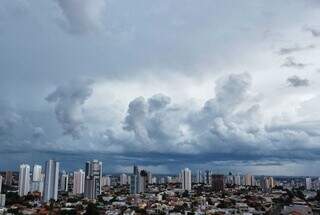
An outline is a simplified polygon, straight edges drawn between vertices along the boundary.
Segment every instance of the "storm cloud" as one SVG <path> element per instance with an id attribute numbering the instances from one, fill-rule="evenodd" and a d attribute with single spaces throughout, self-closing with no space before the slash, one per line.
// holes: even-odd
<path id="1" fill-rule="evenodd" d="M 320 37 L 320 30 L 312 27 L 306 27 L 303 29 L 311 33 L 312 35 L 312 36 L 316 37 Z"/>
<path id="2" fill-rule="evenodd" d="M 85 128 L 84 122 L 82 114 L 82 106 L 85 102 L 92 94 L 92 90 L 91 86 L 92 82 L 91 80 L 81 80 L 77 81 L 73 81 L 67 84 L 57 87 L 55 91 L 54 91 L 45 98 L 50 103 L 56 104 L 54 108 L 57 120 L 61 125 L 63 129 L 65 135 L 71 135 L 75 138 L 79 138 L 82 132 Z"/>
<path id="3" fill-rule="evenodd" d="M 292 47 L 281 48 L 279 51 L 279 54 L 282 55 L 293 54 L 291 53 L 297 52 L 309 50 L 317 48 L 316 47 L 315 45 L 301 46 L 296 45 Z"/>
<path id="4" fill-rule="evenodd" d="M 106 0 L 93 0 L 89 1 L 83 0 L 55 0 L 61 8 L 62 12 L 65 17 L 65 20 L 60 22 L 61 27 L 65 30 L 71 33 L 77 34 L 81 34 L 88 33 L 94 31 L 101 30 L 103 27 L 103 19 L 104 13 L 106 9 Z"/>
<path id="5" fill-rule="evenodd" d="M 304 87 L 309 86 L 309 80 L 307 79 L 300 78 L 299 76 L 293 75 L 295 76 L 291 76 L 287 78 L 287 84 L 288 82 L 289 86 L 296 87 Z"/>
<path id="6" fill-rule="evenodd" d="M 307 66 L 309 65 L 304 63 L 299 62 L 298 63 L 294 57 L 288 57 L 284 60 L 286 61 L 280 66 L 285 67 L 298 69 L 302 69 L 306 67 Z"/>

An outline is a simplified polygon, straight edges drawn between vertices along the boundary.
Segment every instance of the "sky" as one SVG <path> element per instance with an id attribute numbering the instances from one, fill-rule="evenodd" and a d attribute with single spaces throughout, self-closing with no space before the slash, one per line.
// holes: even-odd
<path id="1" fill-rule="evenodd" d="M 156 0 L 152 1 L 146 0 L 49 0 L 45 1 L 23 0 L 2 0 L 0 4 L 0 170 L 17 169 L 20 163 L 41 163 L 49 159 L 59 160 L 63 169 L 72 170 L 84 167 L 84 161 L 97 158 L 103 162 L 104 172 L 131 172 L 134 163 L 155 173 L 177 173 L 181 168 L 210 169 L 217 172 L 234 172 L 267 175 L 320 175 L 320 63 L 317 57 L 320 53 L 320 2 L 315 0 L 243 0 L 239 1 L 227 0 Z"/>

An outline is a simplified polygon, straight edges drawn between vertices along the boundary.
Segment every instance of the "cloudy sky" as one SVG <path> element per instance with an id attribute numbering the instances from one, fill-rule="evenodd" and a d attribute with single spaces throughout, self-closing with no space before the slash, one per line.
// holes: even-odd
<path id="1" fill-rule="evenodd" d="M 44 1 L 22 0 L 1 0 L 0 8 L 0 169 L 17 169 L 19 162 L 42 163 L 51 157 L 59 160 L 63 168 L 70 170 L 84 166 L 84 160 L 96 158 L 104 161 L 104 172 L 118 172 L 129 171 L 133 162 L 157 173 L 174 173 L 183 167 L 209 169 L 219 172 L 230 171 L 244 173 L 282 175 L 320 175 L 320 60 L 320 3 L 315 0 L 243 0 L 239 1 L 227 0 L 175 0 L 135 0 L 50 0 Z"/>

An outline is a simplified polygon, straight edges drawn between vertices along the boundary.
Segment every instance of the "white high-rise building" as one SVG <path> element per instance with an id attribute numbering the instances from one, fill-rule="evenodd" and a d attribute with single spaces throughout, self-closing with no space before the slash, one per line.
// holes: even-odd
<path id="1" fill-rule="evenodd" d="M 44 191 L 43 198 L 44 202 L 47 202 L 51 200 L 52 199 L 57 200 L 58 195 L 58 191 L 59 173 L 59 162 L 57 162 L 53 160 L 50 160 L 46 162 L 45 169 L 45 176 Z"/>
<path id="2" fill-rule="evenodd" d="M 196 183 L 203 183 L 203 179 L 202 181 L 203 178 L 201 170 L 198 170 L 197 173 L 196 179 Z"/>
<path id="3" fill-rule="evenodd" d="M 181 174 L 182 188 L 184 190 L 192 191 L 191 190 L 191 170 L 187 168 L 183 169 L 185 170 L 182 170 Z"/>
<path id="4" fill-rule="evenodd" d="M 106 186 L 110 187 L 111 185 L 111 180 L 110 176 L 103 176 L 101 182 L 101 186 L 103 186 L 101 187 Z"/>
<path id="5" fill-rule="evenodd" d="M 256 186 L 256 183 L 255 176 L 252 175 L 251 178 L 251 186 Z"/>
<path id="6" fill-rule="evenodd" d="M 241 176 L 238 174 L 234 176 L 234 184 L 239 186 L 240 184 L 241 186 Z"/>
<path id="7" fill-rule="evenodd" d="M 128 183 L 128 179 L 126 174 L 122 173 L 120 176 L 120 185 L 127 185 Z"/>
<path id="8" fill-rule="evenodd" d="M 67 192 L 68 190 L 68 182 L 69 178 L 68 174 L 64 171 L 63 171 L 60 178 L 60 191 L 64 191 Z"/>
<path id="9" fill-rule="evenodd" d="M 3 207 L 5 207 L 6 197 L 6 195 L 5 194 L 1 194 L 0 192 L 0 208 Z"/>
<path id="10" fill-rule="evenodd" d="M 0 175 L 0 195 L 2 191 L 2 189 L 3 177 Z"/>
<path id="11" fill-rule="evenodd" d="M 19 179 L 19 196 L 26 196 L 30 190 L 30 166 L 26 164 L 22 164 L 21 166 L 20 164 Z"/>
<path id="12" fill-rule="evenodd" d="M 85 173 L 81 168 L 79 171 L 75 171 L 74 173 L 73 180 L 73 194 L 82 194 L 84 193 L 85 179 Z"/>
<path id="13" fill-rule="evenodd" d="M 270 192 L 275 185 L 273 177 L 269 177 L 271 176 L 268 177 L 264 177 L 262 181 L 261 182 L 261 187 L 264 192 Z"/>
<path id="14" fill-rule="evenodd" d="M 304 180 L 306 181 L 306 188 L 307 190 L 311 190 L 312 188 L 312 181 L 310 177 L 308 177 Z"/>
<path id="15" fill-rule="evenodd" d="M 41 181 L 42 177 L 42 166 L 40 165 L 34 165 L 33 170 L 32 181 Z"/>
<path id="16" fill-rule="evenodd" d="M 148 184 L 152 184 L 152 175 L 151 171 L 147 171 L 147 178 Z"/>
<path id="17" fill-rule="evenodd" d="M 157 178 L 156 177 L 152 177 L 152 182 L 150 183 L 154 184 L 157 184 Z"/>
<path id="18" fill-rule="evenodd" d="M 44 178 L 44 174 L 42 174 L 42 166 L 40 165 L 34 165 L 33 170 L 32 176 L 32 180 L 30 190 L 32 192 L 41 192 L 39 193 L 43 194 Z"/>
<path id="19" fill-rule="evenodd" d="M 30 187 L 31 192 L 41 192 L 39 193 L 43 194 L 44 182 L 45 175 L 43 174 L 41 174 L 40 177 L 39 181 L 32 181 L 31 184 L 31 189 Z"/>

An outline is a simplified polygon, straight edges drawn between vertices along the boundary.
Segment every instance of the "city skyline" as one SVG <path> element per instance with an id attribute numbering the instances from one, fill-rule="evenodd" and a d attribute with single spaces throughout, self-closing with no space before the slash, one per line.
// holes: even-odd
<path id="1" fill-rule="evenodd" d="M 19 173 L 21 170 L 21 166 L 28 166 L 31 177 L 29 183 L 36 182 L 44 180 L 45 172 L 45 167 L 48 161 L 53 161 L 59 163 L 59 184 L 62 178 L 68 182 L 68 173 L 79 173 L 80 170 L 84 175 L 87 164 L 89 163 L 98 161 L 102 166 L 101 170 L 100 176 L 116 175 L 120 177 L 120 182 L 122 174 L 126 176 L 131 175 L 140 174 L 140 170 L 146 171 L 146 173 L 151 173 L 157 176 L 176 176 L 181 175 L 183 171 L 187 170 L 192 172 L 192 177 L 194 181 L 199 183 L 201 182 L 206 183 L 206 175 L 224 175 L 227 177 L 229 173 L 235 176 L 240 176 L 246 179 L 246 176 L 258 176 L 291 177 L 305 177 L 320 178 L 320 176 L 316 174 L 302 175 L 273 174 L 262 172 L 256 173 L 249 169 L 244 168 L 240 171 L 237 169 L 233 170 L 223 167 L 218 168 L 214 167 L 203 167 L 201 168 L 197 167 L 191 168 L 187 166 L 184 166 L 176 171 L 170 171 L 164 172 L 155 170 L 149 167 L 151 166 L 137 165 L 135 162 L 125 168 L 115 169 L 118 167 L 112 168 L 113 171 L 102 165 L 103 161 L 98 159 L 82 160 L 78 166 L 78 163 L 74 164 L 72 168 L 68 168 L 62 164 L 59 160 L 55 159 L 50 159 L 43 162 L 33 162 L 35 163 L 25 162 L 21 163 L 16 167 L 12 169 L 0 169 L 0 172 L 4 173 L 7 172 L 12 173 L 14 172 Z M 137 172 L 133 172 L 132 169 L 134 167 L 138 168 Z M 198 182 L 200 173 L 204 177 Z M 34 180 L 35 175 L 30 172 L 37 174 L 36 175 L 36 180 Z M 58 191 L 62 191 L 60 185 Z M 31 192 L 32 188 L 30 187 L 29 189 Z M 249 181 L 248 184 L 252 184 Z M 244 181 L 252 180 L 250 179 Z M 66 176 L 67 178 L 63 177 Z"/>
<path id="2" fill-rule="evenodd" d="M 141 0 L 137 3 L 129 1 L 99 0 L 86 1 L 56 0 L 41 2 L 26 0 L 2 0 L 0 6 L 0 170 L 16 170 L 21 163 L 43 163 L 50 159 L 59 160 L 64 169 L 75 171 L 86 161 L 97 159 L 105 164 L 104 172 L 129 172 L 133 163 L 159 174 L 177 173 L 184 168 L 246 173 L 261 175 L 320 176 L 320 112 L 317 108 L 320 104 L 320 64 L 317 57 L 320 53 L 320 3 L 314 0 L 252 1 L 212 0 L 197 1 Z"/>
<path id="3" fill-rule="evenodd" d="M 80 169 L 76 172 L 60 170 L 60 162 L 53 160 L 46 161 L 44 171 L 42 165 L 34 164 L 32 172 L 30 164 L 20 164 L 20 172 L 0 172 L 0 188 L 5 188 L 0 193 L 0 213 L 13 212 L 44 214 L 50 213 L 54 210 L 56 214 L 64 213 L 71 214 L 78 212 L 87 212 L 84 214 L 121 214 L 125 211 L 131 214 L 142 211 L 146 214 L 170 214 L 174 212 L 181 212 L 177 214 L 204 214 L 216 212 L 239 214 L 291 214 L 295 212 L 299 214 L 312 214 L 318 211 L 317 204 L 320 198 L 320 177 L 312 177 L 260 176 L 249 174 L 221 174 L 211 170 L 207 170 L 194 172 L 188 168 L 184 168 L 177 175 L 158 175 L 135 164 L 131 165 L 131 173 L 126 174 L 106 175 L 102 172 L 103 163 L 95 158 L 94 160 L 84 162 L 85 170 Z M 1 182 L 4 175 L 6 183 Z M 159 204 L 162 207 L 154 207 Z"/>

